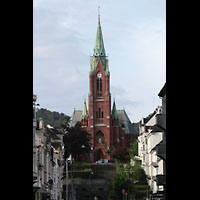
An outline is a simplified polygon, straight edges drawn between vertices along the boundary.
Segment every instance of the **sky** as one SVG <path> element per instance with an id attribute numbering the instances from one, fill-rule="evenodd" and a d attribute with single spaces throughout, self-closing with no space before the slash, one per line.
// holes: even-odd
<path id="1" fill-rule="evenodd" d="M 112 104 L 114 99 L 118 110 L 125 109 L 131 121 L 136 122 L 140 121 L 142 117 L 146 117 L 162 104 L 158 94 L 166 82 L 166 0 L 33 0 L 33 91 L 37 96 L 37 103 L 39 103 L 41 108 L 45 108 L 52 111 L 61 112 L 67 115 L 71 116 L 75 108 L 82 111 L 85 98 L 88 106 L 90 56 L 92 56 L 95 43 L 98 20 L 98 6 L 100 6 L 100 18 L 103 36 L 105 50 L 109 60 L 110 80 L 110 85 Z"/>

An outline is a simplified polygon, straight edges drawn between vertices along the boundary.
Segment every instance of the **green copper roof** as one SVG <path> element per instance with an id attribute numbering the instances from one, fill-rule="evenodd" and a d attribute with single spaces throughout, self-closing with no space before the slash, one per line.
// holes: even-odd
<path id="1" fill-rule="evenodd" d="M 82 113 L 82 119 L 89 117 L 88 116 L 87 108 L 86 101 L 84 101 L 84 107 Z"/>
<path id="2" fill-rule="evenodd" d="M 106 56 L 105 50 L 104 47 L 103 38 L 100 22 L 100 15 L 98 15 L 98 25 L 97 29 L 96 40 L 94 50 L 94 55 L 97 56 Z"/>
<path id="3" fill-rule="evenodd" d="M 100 15 L 98 15 L 98 24 L 96 38 L 94 50 L 93 57 L 92 55 L 90 63 L 91 67 L 91 71 L 89 72 L 93 73 L 96 69 L 99 59 L 101 63 L 104 70 L 105 74 L 108 74 L 109 72 L 108 63 L 108 59 L 106 57 L 106 53 L 104 48 L 103 37 L 101 28 L 100 23 Z"/>
<path id="4" fill-rule="evenodd" d="M 118 118 L 117 113 L 116 104 L 115 106 L 115 102 L 114 100 L 112 112 L 112 117 L 113 119 L 117 119 Z"/>

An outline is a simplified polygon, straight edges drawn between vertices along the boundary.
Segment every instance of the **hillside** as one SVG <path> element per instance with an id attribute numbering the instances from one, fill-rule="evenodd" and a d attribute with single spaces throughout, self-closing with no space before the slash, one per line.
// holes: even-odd
<path id="1" fill-rule="evenodd" d="M 37 114 L 36 113 L 37 117 L 38 118 L 42 118 L 45 124 L 45 125 L 49 124 L 54 127 L 60 128 L 62 126 L 60 125 L 66 122 L 66 120 L 70 117 L 64 114 L 65 113 L 60 113 L 55 111 L 51 111 L 43 108 L 40 109 L 38 109 Z"/>

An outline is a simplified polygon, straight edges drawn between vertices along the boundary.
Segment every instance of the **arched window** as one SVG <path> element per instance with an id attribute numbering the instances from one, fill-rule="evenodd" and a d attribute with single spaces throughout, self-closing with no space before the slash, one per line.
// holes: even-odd
<path id="1" fill-rule="evenodd" d="M 103 111 L 101 111 L 101 108 L 98 108 L 98 111 L 96 111 L 96 118 L 103 118 L 104 114 L 103 116 Z"/>
<path id="2" fill-rule="evenodd" d="M 99 118 L 101 118 L 101 108 L 99 108 Z"/>
<path id="3" fill-rule="evenodd" d="M 97 80 L 97 97 L 101 97 L 102 95 L 102 80 L 103 79 L 99 78 Z"/>

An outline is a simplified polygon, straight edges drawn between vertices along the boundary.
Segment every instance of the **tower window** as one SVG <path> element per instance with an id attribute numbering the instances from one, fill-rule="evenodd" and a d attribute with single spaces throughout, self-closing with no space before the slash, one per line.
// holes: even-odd
<path id="1" fill-rule="evenodd" d="M 98 110 L 96 113 L 96 118 L 98 118 Z"/>
<path id="2" fill-rule="evenodd" d="M 103 112 L 101 112 L 101 108 L 100 107 L 96 113 L 96 118 L 103 118 Z"/>
<path id="3" fill-rule="evenodd" d="M 101 118 L 101 108 L 99 108 L 99 118 Z"/>
<path id="4" fill-rule="evenodd" d="M 97 95 L 98 97 L 102 96 L 102 80 L 103 79 L 99 78 L 97 80 Z"/>

